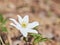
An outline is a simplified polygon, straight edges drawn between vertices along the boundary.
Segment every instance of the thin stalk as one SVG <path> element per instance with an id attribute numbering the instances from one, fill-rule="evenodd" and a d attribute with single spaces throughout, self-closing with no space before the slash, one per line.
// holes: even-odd
<path id="1" fill-rule="evenodd" d="M 0 35 L 0 39 L 2 43 L 2 45 L 5 45 L 1 37 Z"/>
<path id="2" fill-rule="evenodd" d="M 11 37 L 9 35 L 8 37 L 9 45 L 12 45 Z"/>

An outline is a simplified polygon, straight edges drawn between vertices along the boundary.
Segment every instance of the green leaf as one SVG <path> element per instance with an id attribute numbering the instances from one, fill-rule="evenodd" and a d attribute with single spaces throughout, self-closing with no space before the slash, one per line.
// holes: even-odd
<path id="1" fill-rule="evenodd" d="M 34 43 L 43 42 L 41 41 L 46 41 L 47 39 L 48 38 L 43 38 L 41 34 L 31 34 L 29 35 L 33 36 L 34 40 Z"/>
<path id="2" fill-rule="evenodd" d="M 7 32 L 7 28 L 5 27 L 0 28 L 2 29 L 2 32 Z"/>
<path id="3" fill-rule="evenodd" d="M 3 14 L 0 14 L 0 28 L 2 32 L 7 32 L 7 28 L 5 26 L 6 21 L 7 23 L 7 19 L 4 19 Z"/>
<path id="4" fill-rule="evenodd" d="M 43 38 L 39 41 L 47 41 L 47 38 Z"/>
<path id="5" fill-rule="evenodd" d="M 37 34 L 31 33 L 30 35 L 34 37 L 34 38 L 38 37 L 42 37 L 42 35 L 41 34 Z"/>
<path id="6" fill-rule="evenodd" d="M 36 43 L 40 42 L 41 38 L 39 37 L 38 37 L 34 39 L 35 44 Z"/>
<path id="7" fill-rule="evenodd" d="M 2 23 L 5 24 L 7 21 L 7 19 L 4 19 Z"/>
<path id="8" fill-rule="evenodd" d="M 40 42 L 47 41 L 47 38 L 38 38 L 40 37 L 34 39 L 35 44 L 36 43 Z"/>
<path id="9" fill-rule="evenodd" d="M 3 16 L 4 15 L 0 14 L 0 21 L 2 24 L 3 20 Z"/>
<path id="10" fill-rule="evenodd" d="M 39 42 L 39 39 L 35 39 L 34 42 L 37 43 Z"/>

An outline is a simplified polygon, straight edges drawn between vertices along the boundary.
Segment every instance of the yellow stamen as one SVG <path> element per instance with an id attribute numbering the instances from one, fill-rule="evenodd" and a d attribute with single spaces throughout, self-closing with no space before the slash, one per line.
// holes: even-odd
<path id="1" fill-rule="evenodd" d="M 26 23 L 22 23 L 22 27 L 25 28 L 26 28 L 27 24 Z"/>

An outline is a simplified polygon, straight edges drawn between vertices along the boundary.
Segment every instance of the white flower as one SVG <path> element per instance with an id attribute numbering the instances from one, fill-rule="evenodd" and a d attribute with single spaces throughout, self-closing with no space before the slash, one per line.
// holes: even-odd
<path id="1" fill-rule="evenodd" d="M 18 22 L 19 21 L 18 23 L 15 19 L 10 18 L 10 20 L 14 22 L 14 23 L 9 24 L 15 27 L 19 30 L 20 30 L 21 34 L 25 37 L 27 37 L 28 33 L 39 33 L 37 31 L 33 29 L 35 27 L 39 25 L 40 24 L 36 21 L 31 23 L 29 23 L 29 16 L 27 14 L 22 20 L 22 17 L 18 15 L 17 14 L 18 18 Z"/>

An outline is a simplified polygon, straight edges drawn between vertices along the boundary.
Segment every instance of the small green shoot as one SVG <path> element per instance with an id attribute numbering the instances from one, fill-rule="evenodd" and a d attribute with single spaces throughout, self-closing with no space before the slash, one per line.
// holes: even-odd
<path id="1" fill-rule="evenodd" d="M 7 27 L 6 29 L 5 25 L 7 21 L 7 19 L 4 19 L 3 14 L 0 14 L 0 30 L 3 32 L 7 32 Z"/>
<path id="2" fill-rule="evenodd" d="M 48 40 L 46 39 L 48 38 L 43 38 L 41 34 L 29 34 L 34 38 L 34 42 L 37 43 L 44 41 Z"/>

